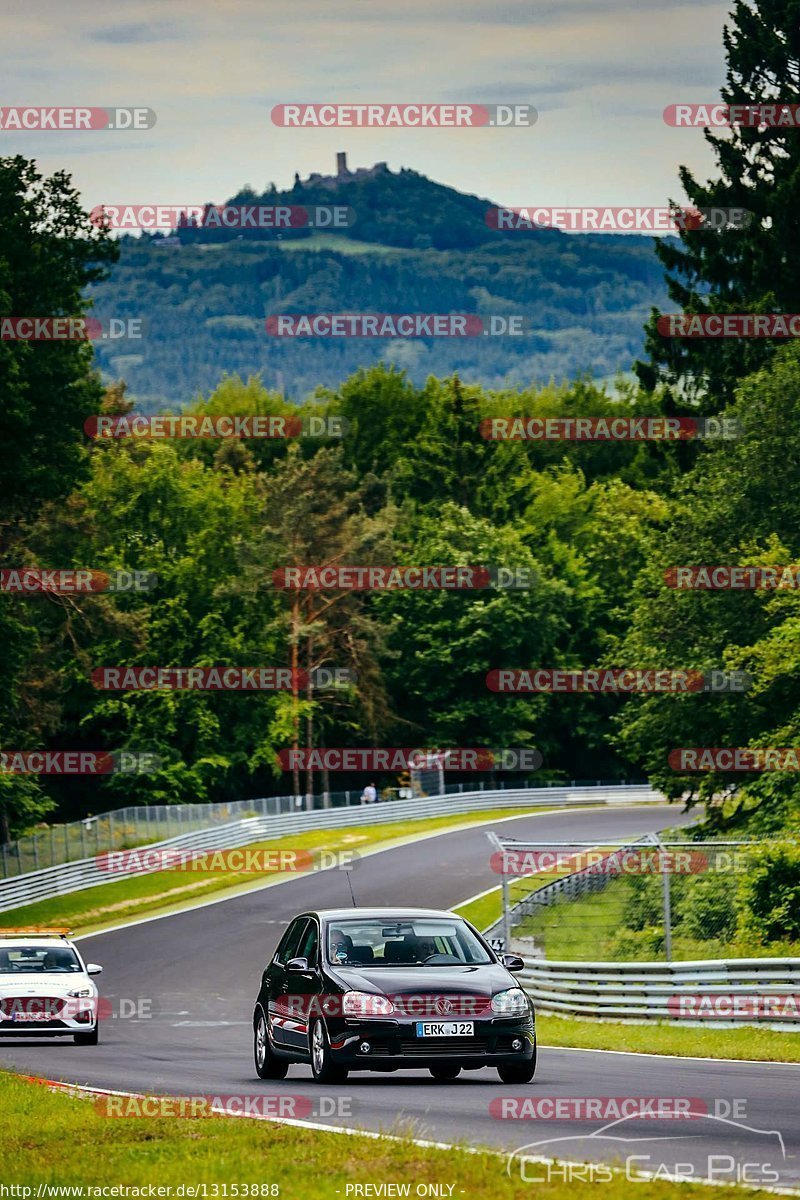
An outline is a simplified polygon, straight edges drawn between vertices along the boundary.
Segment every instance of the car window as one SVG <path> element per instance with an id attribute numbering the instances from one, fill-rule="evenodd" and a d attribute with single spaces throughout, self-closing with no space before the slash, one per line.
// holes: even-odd
<path id="1" fill-rule="evenodd" d="M 297 952 L 297 956 L 301 957 L 305 957 L 310 965 L 315 965 L 317 959 L 318 937 L 316 925 L 314 921 L 310 920 L 300 942 Z"/>
<path id="2" fill-rule="evenodd" d="M 397 966 L 422 965 L 432 959 L 435 966 L 485 964 L 493 961 L 477 938 L 463 921 L 456 917 L 439 919 L 427 918 L 400 920 L 368 918 L 344 918 L 331 924 L 328 930 L 328 960 L 342 965 L 370 963 L 375 966 Z"/>
<path id="3" fill-rule="evenodd" d="M 279 946 L 276 956 L 278 962 L 284 963 L 297 956 L 297 947 L 308 922 L 308 918 L 296 918 L 287 931 Z"/>
<path id="4" fill-rule="evenodd" d="M 66 946 L 13 946 L 0 949 L 0 974 L 28 973 L 45 974 L 57 973 L 64 974 L 82 972 L 82 967 L 74 951 Z"/>

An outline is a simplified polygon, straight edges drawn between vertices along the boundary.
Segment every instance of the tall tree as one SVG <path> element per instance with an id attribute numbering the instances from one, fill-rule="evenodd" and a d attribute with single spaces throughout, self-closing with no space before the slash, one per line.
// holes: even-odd
<path id="1" fill-rule="evenodd" d="M 722 134 L 703 131 L 718 163 L 719 175 L 702 185 L 685 166 L 680 169 L 680 181 L 689 200 L 700 209 L 739 207 L 755 214 L 747 229 L 682 229 L 678 246 L 672 238 L 659 240 L 656 251 L 666 268 L 669 296 L 682 311 L 693 313 L 735 313 L 800 312 L 800 283 L 796 263 L 800 234 L 800 133 L 795 125 L 757 126 L 738 124 Z M 728 80 L 721 93 L 728 105 L 800 102 L 800 0 L 737 0 L 723 32 Z M 647 329 L 648 362 L 636 364 L 639 377 L 649 390 L 659 382 L 667 383 L 674 405 L 687 398 L 709 408 L 731 400 L 736 382 L 766 362 L 775 351 L 776 341 L 758 338 L 668 338 L 657 329 L 659 311 L 653 310 Z"/>
<path id="2" fill-rule="evenodd" d="M 24 525 L 35 519 L 44 504 L 65 498 L 88 462 L 82 423 L 98 409 L 104 389 L 92 368 L 92 346 L 88 340 L 31 341 L 14 339 L 11 326 L 0 338 L 0 496 L 0 555 L 8 565 L 29 565 Z M 45 179 L 32 161 L 19 156 L 0 159 L 0 319 L 18 317 L 84 317 L 90 306 L 84 290 L 104 277 L 104 265 L 116 259 L 117 247 L 90 221 L 64 171 Z M 48 695 L 42 678 L 31 687 L 34 665 L 41 656 L 39 623 L 27 600 L 3 594 L 0 598 L 0 746 L 25 748 L 38 743 L 47 724 Z M 4 840 L 53 806 L 34 779 L 10 775 L 0 780 L 0 837 Z"/>

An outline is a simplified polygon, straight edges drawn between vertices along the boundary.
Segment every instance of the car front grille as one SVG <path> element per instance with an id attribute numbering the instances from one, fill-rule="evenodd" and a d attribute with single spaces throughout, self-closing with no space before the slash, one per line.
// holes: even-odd
<path id="1" fill-rule="evenodd" d="M 5 996 L 0 1001 L 0 1017 L 7 1022 L 13 1013 L 23 1013 L 30 1011 L 39 1013 L 44 1012 L 55 1018 L 60 1015 L 65 1004 L 65 997 L 30 995 L 26 996 Z"/>
<path id="2" fill-rule="evenodd" d="M 488 1050 L 488 1038 L 470 1038 L 445 1037 L 441 1038 L 430 1038 L 400 1039 L 400 1053 L 406 1057 L 420 1057 L 424 1058 L 440 1056 L 455 1057 L 466 1057 L 485 1054 Z"/>

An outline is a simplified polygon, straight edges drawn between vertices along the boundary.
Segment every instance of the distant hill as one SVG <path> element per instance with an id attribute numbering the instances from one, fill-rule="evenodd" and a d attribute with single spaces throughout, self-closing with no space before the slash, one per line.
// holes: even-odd
<path id="1" fill-rule="evenodd" d="M 228 200 L 230 204 L 346 205 L 355 211 L 355 223 L 341 231 L 199 228 L 190 224 L 170 234 L 122 238 L 120 259 L 110 279 L 92 290 L 97 317 L 144 317 L 146 335 L 139 341 L 98 343 L 98 362 L 107 377 L 124 378 L 141 409 L 182 406 L 199 391 L 209 392 L 224 373 L 262 374 L 265 384 L 298 401 L 321 385 L 333 388 L 355 370 L 381 359 L 402 365 L 416 382 L 457 370 L 464 380 L 499 388 L 588 372 L 600 378 L 628 369 L 643 345 L 642 325 L 652 304 L 668 304 L 662 276 L 650 239 L 620 235 L 575 235 L 549 229 L 509 233 L 490 228 L 485 216 L 493 202 L 438 184 L 409 169 L 393 174 L 382 165 L 355 173 L 341 170 L 336 176 L 314 176 L 281 193 L 273 188 L 259 196 L 246 189 Z M 530 331 L 520 336 L 404 340 L 271 337 L 266 332 L 264 319 L 278 313 L 351 312 L 463 312 L 482 316 L 522 314 Z"/>

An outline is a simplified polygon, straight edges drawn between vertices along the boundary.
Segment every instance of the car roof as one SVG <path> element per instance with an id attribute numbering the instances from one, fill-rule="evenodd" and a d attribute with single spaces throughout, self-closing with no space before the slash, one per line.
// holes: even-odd
<path id="1" fill-rule="evenodd" d="M 22 946 L 65 947 L 74 949 L 72 942 L 62 937 L 46 936 L 21 933 L 13 937 L 8 935 L 0 937 L 0 947 L 5 948 Z"/>
<path id="2" fill-rule="evenodd" d="M 454 919 L 457 915 L 449 911 L 425 908 L 375 907 L 350 907 L 344 908 L 319 910 L 301 915 L 316 915 L 325 923 L 350 919 L 376 918 L 386 920 L 401 920 L 417 918 L 440 918 Z"/>

